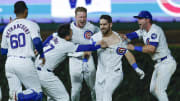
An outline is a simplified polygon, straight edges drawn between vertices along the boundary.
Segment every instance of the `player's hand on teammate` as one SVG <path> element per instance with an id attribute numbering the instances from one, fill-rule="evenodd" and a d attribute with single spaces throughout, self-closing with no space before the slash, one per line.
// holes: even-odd
<path id="1" fill-rule="evenodd" d="M 132 44 L 128 44 L 127 47 L 128 50 L 134 50 L 134 45 Z"/>
<path id="2" fill-rule="evenodd" d="M 141 81 L 143 79 L 145 75 L 144 71 L 139 68 L 136 68 L 135 70 L 138 75 L 139 76 L 140 76 Z"/>
<path id="3" fill-rule="evenodd" d="M 41 62 L 41 66 L 43 66 L 45 64 L 46 60 L 45 58 L 41 58 L 39 59 L 43 62 Z"/>
<path id="4" fill-rule="evenodd" d="M 34 53 L 36 57 L 38 54 L 38 52 L 35 48 Z"/>
<path id="5" fill-rule="evenodd" d="M 126 35 L 122 33 L 119 33 L 119 34 L 123 40 L 127 40 L 128 39 Z"/>
<path id="6" fill-rule="evenodd" d="M 99 43 L 101 46 L 101 48 L 107 48 L 108 46 L 107 42 L 105 40 L 101 40 Z"/>
<path id="7" fill-rule="evenodd" d="M 83 58 L 89 59 L 89 57 L 91 54 L 91 52 L 87 52 L 89 51 L 85 52 L 84 53 Z"/>

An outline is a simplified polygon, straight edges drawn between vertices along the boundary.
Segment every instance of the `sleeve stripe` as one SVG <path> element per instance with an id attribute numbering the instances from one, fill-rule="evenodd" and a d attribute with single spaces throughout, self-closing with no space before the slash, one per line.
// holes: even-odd
<path id="1" fill-rule="evenodd" d="M 150 42 L 150 45 L 152 45 L 156 47 L 158 46 L 158 42 Z"/>

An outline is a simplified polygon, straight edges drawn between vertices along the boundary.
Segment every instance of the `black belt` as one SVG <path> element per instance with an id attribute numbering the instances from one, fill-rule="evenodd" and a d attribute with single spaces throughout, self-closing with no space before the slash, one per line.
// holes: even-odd
<path id="1" fill-rule="evenodd" d="M 41 71 L 42 70 L 41 67 L 37 67 L 37 70 Z M 45 69 L 49 72 L 53 72 L 51 70 L 47 69 Z"/>

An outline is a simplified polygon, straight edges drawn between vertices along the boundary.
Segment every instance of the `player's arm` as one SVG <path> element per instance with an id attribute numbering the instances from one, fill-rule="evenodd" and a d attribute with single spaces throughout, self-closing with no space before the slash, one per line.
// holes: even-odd
<path id="1" fill-rule="evenodd" d="M 43 45 L 41 39 L 40 33 L 40 29 L 38 25 L 36 23 L 32 23 L 30 31 L 31 31 L 31 35 L 33 42 L 33 44 L 35 48 L 38 52 L 40 55 L 41 60 L 42 58 L 42 64 L 45 64 L 45 59 L 43 49 Z"/>
<path id="2" fill-rule="evenodd" d="M 50 42 L 51 39 L 53 39 L 53 35 L 49 35 L 51 36 L 47 36 L 49 37 L 47 38 L 46 39 L 43 43 L 43 47 L 47 45 L 46 44 Z"/>
<path id="3" fill-rule="evenodd" d="M 87 51 L 95 51 L 99 49 L 100 48 L 104 48 L 108 47 L 107 42 L 104 41 L 104 40 L 100 40 L 102 41 L 98 41 L 97 43 L 95 43 L 84 45 L 78 45 L 78 47 L 76 51 L 76 52 Z"/>
<path id="4" fill-rule="evenodd" d="M 131 44 L 128 44 L 127 49 L 132 50 L 133 50 L 145 53 L 155 53 L 156 49 L 156 48 L 158 45 L 158 43 L 156 43 L 154 44 L 147 45 L 141 46 L 135 46 Z"/>
<path id="5" fill-rule="evenodd" d="M 33 43 L 35 47 L 35 48 L 38 52 L 40 54 L 40 58 L 44 58 L 43 47 L 43 45 L 41 39 L 38 37 L 37 37 L 33 39 Z"/>
<path id="6" fill-rule="evenodd" d="M 140 79 L 143 79 L 145 75 L 143 71 L 143 70 L 140 69 L 136 63 L 136 61 L 134 56 L 131 52 L 127 51 L 125 54 L 125 56 L 128 61 L 132 67 L 137 73 L 140 77 Z"/>

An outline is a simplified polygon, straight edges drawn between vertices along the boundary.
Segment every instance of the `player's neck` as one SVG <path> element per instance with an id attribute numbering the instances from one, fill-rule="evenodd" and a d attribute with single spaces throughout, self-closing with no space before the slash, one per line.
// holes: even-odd
<path id="1" fill-rule="evenodd" d="M 146 31 L 146 32 L 150 32 L 149 31 L 152 25 L 150 22 L 147 26 Z"/>
<path id="2" fill-rule="evenodd" d="M 112 35 L 113 33 L 111 29 L 108 33 L 104 34 L 103 33 L 103 37 L 108 37 Z"/>
<path id="3" fill-rule="evenodd" d="M 17 16 L 16 14 L 16 19 L 25 19 L 26 17 L 22 14 L 18 14 Z"/>

